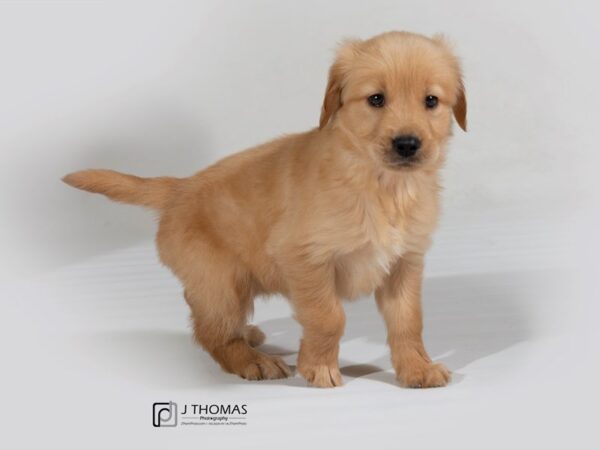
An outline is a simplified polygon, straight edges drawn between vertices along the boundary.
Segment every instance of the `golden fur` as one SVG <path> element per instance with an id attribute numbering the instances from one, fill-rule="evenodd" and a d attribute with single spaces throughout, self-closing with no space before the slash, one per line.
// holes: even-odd
<path id="1" fill-rule="evenodd" d="M 298 358 L 298 372 L 314 386 L 327 387 L 342 385 L 337 349 L 346 323 L 341 301 L 373 293 L 386 323 L 393 364 L 401 384 L 412 387 L 443 386 L 449 381 L 449 372 L 440 364 L 431 363 L 422 341 L 421 290 L 423 259 L 438 217 L 439 170 L 445 160 L 445 145 L 451 133 L 453 114 L 461 128 L 466 129 L 466 103 L 459 65 L 447 44 L 439 37 L 429 38 L 405 32 L 389 32 L 365 41 L 348 41 L 341 46 L 330 72 L 318 128 L 303 133 L 286 136 L 224 159 L 189 178 L 141 178 L 106 170 L 88 170 L 67 175 L 63 180 L 70 185 L 120 201 L 157 209 L 161 216 L 156 241 L 161 260 L 173 271 L 185 288 L 185 298 L 191 309 L 196 339 L 225 370 L 251 380 L 289 377 L 291 369 L 280 359 L 253 348 L 264 341 L 264 333 L 246 322 L 257 295 L 280 293 L 288 298 L 304 331 Z M 407 133 L 421 137 L 422 145 L 415 164 L 398 163 L 390 143 L 395 136 Z M 385 107 L 373 108 L 366 99 L 377 92 L 385 93 Z M 434 109 L 424 108 L 425 95 L 437 95 L 440 104 Z"/>

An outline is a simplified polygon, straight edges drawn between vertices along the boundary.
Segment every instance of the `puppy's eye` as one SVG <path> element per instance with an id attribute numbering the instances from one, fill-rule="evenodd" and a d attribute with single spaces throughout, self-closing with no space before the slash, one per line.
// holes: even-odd
<path id="1" fill-rule="evenodd" d="M 425 105 L 428 109 L 432 109 L 436 107 L 438 104 L 438 97 L 431 95 L 429 95 L 425 97 Z"/>
<path id="2" fill-rule="evenodd" d="M 378 93 L 368 97 L 368 103 L 372 106 L 378 108 L 384 106 L 385 102 L 385 98 L 383 94 L 382 93 Z"/>

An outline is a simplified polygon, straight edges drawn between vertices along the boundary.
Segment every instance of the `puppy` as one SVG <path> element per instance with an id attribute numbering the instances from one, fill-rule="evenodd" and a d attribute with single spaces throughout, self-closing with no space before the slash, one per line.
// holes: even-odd
<path id="1" fill-rule="evenodd" d="M 251 380 L 290 377 L 291 370 L 281 359 L 256 349 L 266 338 L 259 328 L 247 323 L 256 296 L 280 293 L 289 299 L 303 332 L 297 364 L 298 372 L 312 385 L 320 387 L 341 386 L 342 380 L 338 365 L 339 344 L 346 321 L 341 301 L 373 293 L 385 321 L 393 365 L 400 383 L 409 387 L 445 386 L 451 377 L 444 365 L 431 362 L 422 340 L 421 289 L 424 259 L 438 215 L 439 171 L 445 160 L 445 147 L 452 131 L 452 115 L 462 129 L 466 129 L 466 101 L 459 63 L 442 37 L 429 38 L 405 32 L 389 32 L 364 41 L 347 41 L 341 46 L 330 70 L 318 128 L 303 133 L 286 136 L 226 158 L 188 178 L 141 178 L 108 170 L 85 170 L 67 175 L 63 181 L 79 189 L 103 194 L 113 200 L 153 208 L 161 215 L 156 241 L 160 258 L 182 282 L 193 320 L 195 338 L 226 371 Z"/>

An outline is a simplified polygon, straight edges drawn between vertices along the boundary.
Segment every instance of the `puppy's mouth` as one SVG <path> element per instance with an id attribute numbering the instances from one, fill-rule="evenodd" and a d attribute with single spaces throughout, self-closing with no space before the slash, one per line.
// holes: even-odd
<path id="1" fill-rule="evenodd" d="M 387 154 L 385 160 L 386 166 L 393 170 L 404 170 L 408 171 L 417 169 L 423 165 L 423 160 L 421 157 L 415 156 L 408 158 L 404 158 L 394 154 Z"/>

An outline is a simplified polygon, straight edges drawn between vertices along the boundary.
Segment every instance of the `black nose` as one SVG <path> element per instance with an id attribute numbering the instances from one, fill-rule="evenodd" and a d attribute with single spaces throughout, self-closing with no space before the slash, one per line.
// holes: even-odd
<path id="1" fill-rule="evenodd" d="M 402 157 L 407 158 L 414 156 L 420 147 L 421 146 L 421 142 L 419 138 L 415 136 L 409 135 L 401 135 L 393 139 L 392 144 L 393 149 Z"/>

